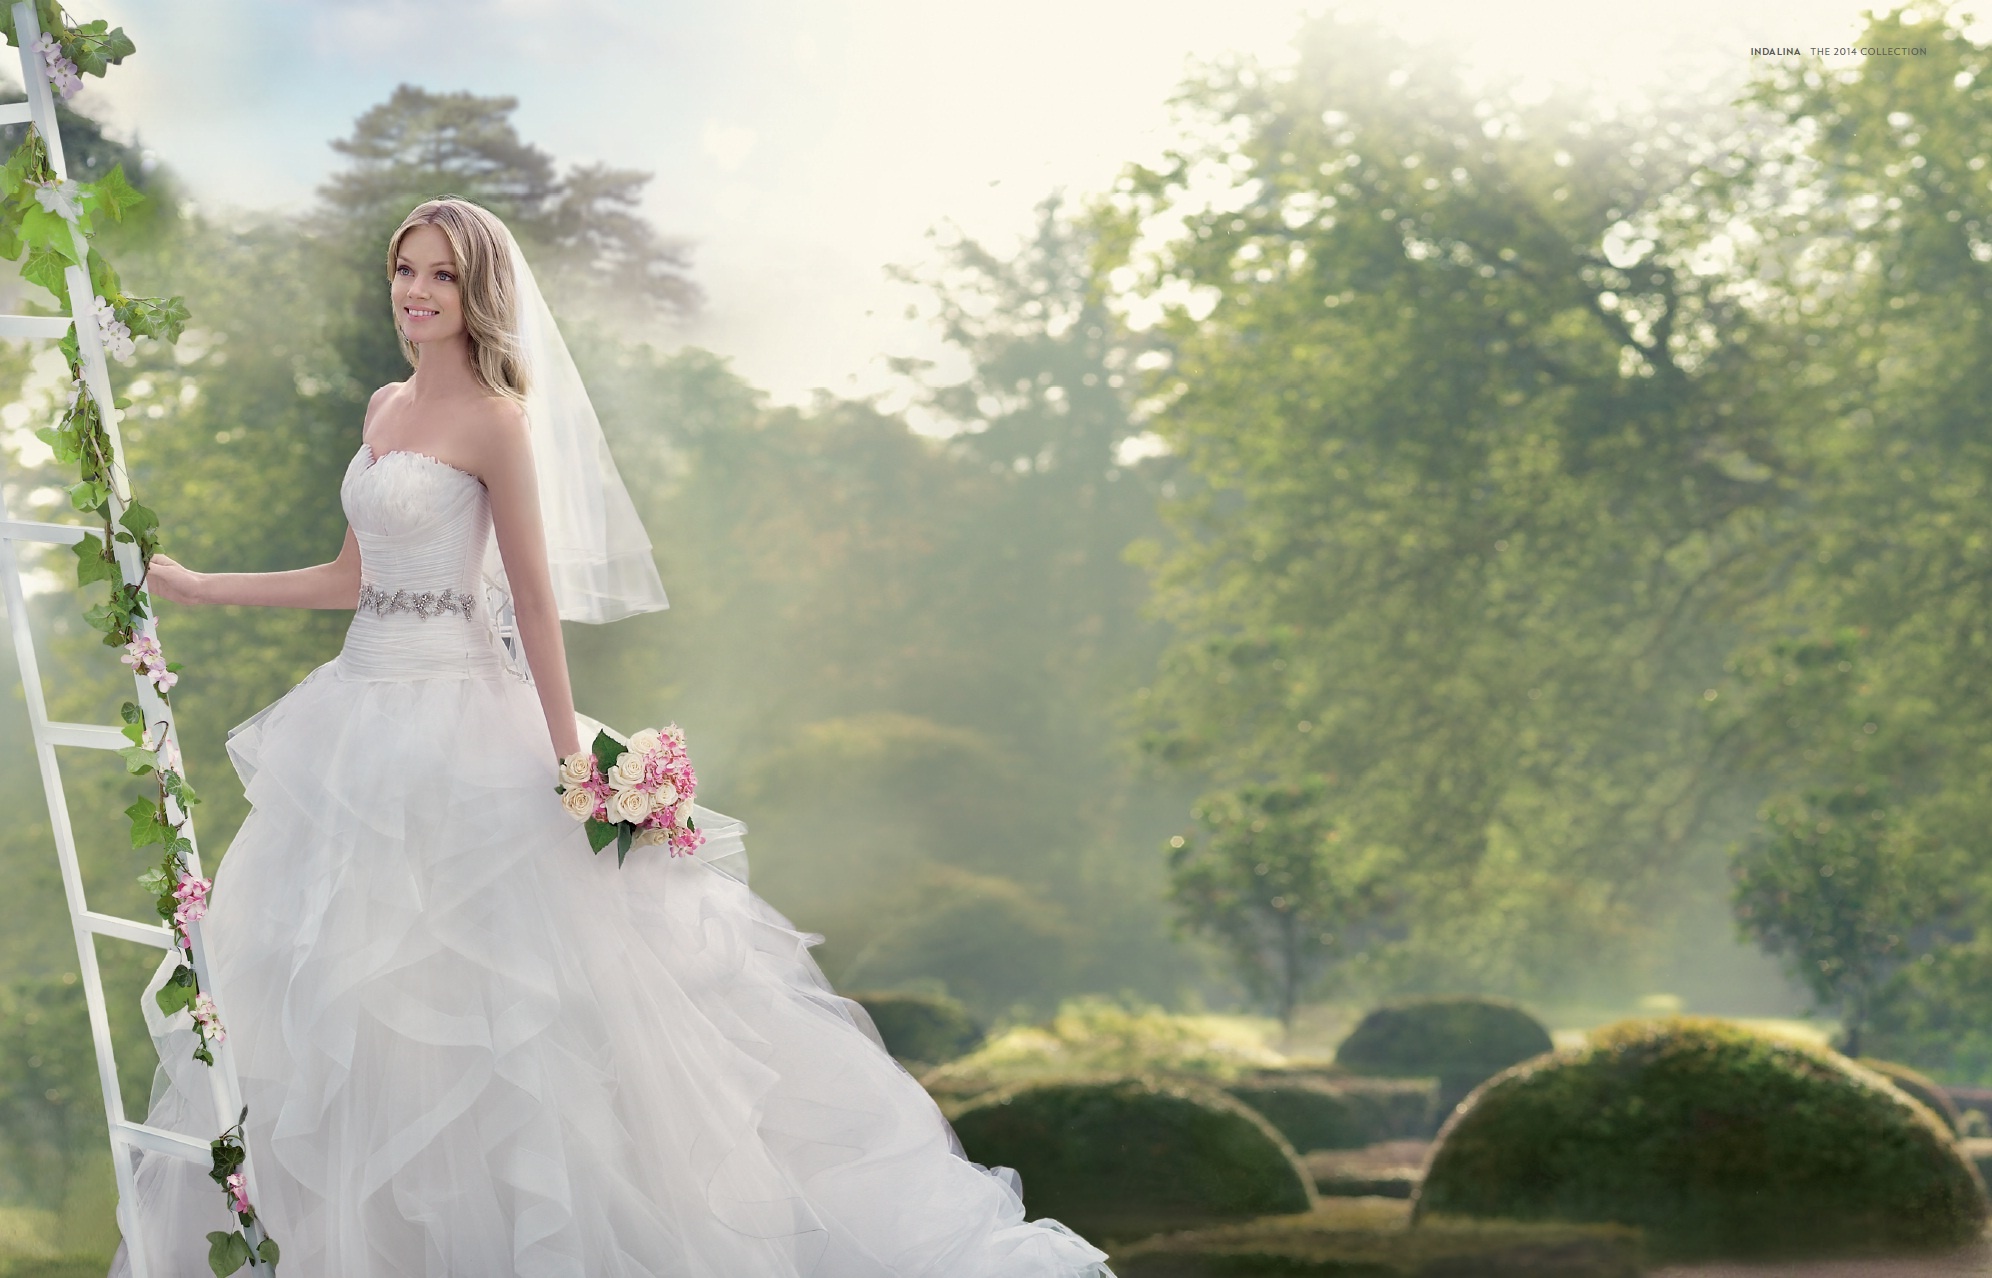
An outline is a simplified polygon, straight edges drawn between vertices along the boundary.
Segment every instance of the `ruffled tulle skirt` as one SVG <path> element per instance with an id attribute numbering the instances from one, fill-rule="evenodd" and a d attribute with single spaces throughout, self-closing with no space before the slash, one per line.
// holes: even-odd
<path id="1" fill-rule="evenodd" d="M 556 797 L 554 753 L 535 691 L 512 677 L 360 679 L 335 659 L 230 734 L 229 748 L 252 807 L 217 874 L 204 930 L 217 999 L 241 1080 L 259 1212 L 283 1250 L 280 1272 L 300 1278 L 575 1278 L 1105 1274 L 1103 1253 L 1052 1220 L 1026 1221 L 1014 1175 L 967 1161 L 938 1108 L 884 1050 L 862 1008 L 834 994 L 807 951 L 814 941 L 747 889 L 741 823 L 701 810 L 708 841 L 696 858 L 671 859 L 658 846 L 596 855 Z M 235 1227 L 205 1169 L 148 1153 L 138 1163 L 138 1238 L 154 1275 L 207 1275 L 208 1231 Z M 149 1120 L 207 1141 L 217 1126 L 187 1013 L 162 1018 L 148 993 L 145 1005 L 163 1061 Z"/>

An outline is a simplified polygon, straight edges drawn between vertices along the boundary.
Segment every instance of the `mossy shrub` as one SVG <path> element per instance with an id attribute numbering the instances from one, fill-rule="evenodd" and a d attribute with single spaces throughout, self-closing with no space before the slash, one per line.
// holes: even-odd
<path id="1" fill-rule="evenodd" d="M 951 998 L 900 992 L 880 992 L 851 995 L 869 1014 L 889 1052 L 897 1059 L 928 1064 L 945 1063 L 974 1050 L 983 1040 L 983 1031 L 959 1002 Z"/>
<path id="2" fill-rule="evenodd" d="M 1589 1046 L 1520 1065 L 1484 1085 L 1446 1124 L 1416 1199 L 1416 1215 L 1617 1223 L 1642 1229 L 1657 1255 L 1683 1257 L 1873 1251 L 1962 1244 L 1980 1234 L 1986 1213 L 1984 1184 L 1935 1117 L 1842 1057 L 1709 1019 L 1625 1023 L 1597 1034 Z"/>
<path id="3" fill-rule="evenodd" d="M 1448 1110 L 1477 1085 L 1510 1066 L 1553 1049 L 1548 1029 L 1519 1006 L 1496 999 L 1461 996 L 1418 999 L 1376 1008 L 1364 1018 L 1337 1049 L 1336 1063 L 1354 1073 L 1393 1077 L 1433 1077 L 1440 1080 L 1440 1106 Z"/>
<path id="4" fill-rule="evenodd" d="M 1899 1089 L 1929 1108 L 1954 1136 L 1959 1134 L 1962 1118 L 1960 1109 L 1942 1086 L 1917 1070 L 1895 1062 L 1861 1057 L 1859 1064 L 1882 1075 Z"/>
<path id="5" fill-rule="evenodd" d="M 1094 1239 L 1128 1240 L 1168 1229 L 1307 1210 L 1316 1202 L 1312 1185 L 1292 1148 L 1262 1116 L 1218 1091 L 1175 1079 L 1079 1079 L 1023 1085 L 985 1097 L 956 1115 L 952 1123 L 968 1155 L 986 1165 L 1011 1167 L 1020 1174 L 1028 1214 L 1052 1217 Z"/>

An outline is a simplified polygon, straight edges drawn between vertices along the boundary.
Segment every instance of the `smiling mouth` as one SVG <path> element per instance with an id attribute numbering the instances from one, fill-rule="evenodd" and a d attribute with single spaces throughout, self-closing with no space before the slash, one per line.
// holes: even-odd
<path id="1" fill-rule="evenodd" d="M 416 308 L 405 308 L 405 314 L 411 319 L 423 319 L 436 317 L 438 311 Z"/>

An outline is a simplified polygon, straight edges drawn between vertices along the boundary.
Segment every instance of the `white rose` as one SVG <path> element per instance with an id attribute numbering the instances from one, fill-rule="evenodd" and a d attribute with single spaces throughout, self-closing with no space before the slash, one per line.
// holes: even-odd
<path id="1" fill-rule="evenodd" d="M 590 753 L 584 750 L 569 756 L 562 762 L 560 770 L 560 780 L 564 785 L 573 786 L 586 782 L 592 775 L 593 766 Z"/>
<path id="2" fill-rule="evenodd" d="M 628 741 L 628 748 L 642 754 L 647 754 L 657 749 L 661 741 L 659 730 L 652 728 L 646 728 L 633 734 Z"/>
<path id="3" fill-rule="evenodd" d="M 676 815 L 676 824 L 682 829 L 692 829 L 693 816 L 693 805 L 687 801 L 680 809 Z"/>
<path id="4" fill-rule="evenodd" d="M 608 801 L 608 816 L 611 821 L 642 822 L 649 817 L 654 808 L 652 797 L 648 792 L 634 788 L 618 790 Z"/>
<path id="5" fill-rule="evenodd" d="M 584 821 L 592 815 L 595 807 L 595 796 L 587 790 L 578 788 L 569 788 L 560 795 L 563 807 L 576 821 Z"/>
<path id="6" fill-rule="evenodd" d="M 655 792 L 655 806 L 659 808 L 669 808 L 676 804 L 679 796 L 674 783 L 668 779 L 664 779 L 659 785 Z"/>
<path id="7" fill-rule="evenodd" d="M 667 830 L 659 828 L 646 828 L 639 831 L 632 841 L 632 847 L 638 847 L 667 843 L 669 835 Z"/>
<path id="8" fill-rule="evenodd" d="M 634 751 L 626 751 L 606 775 L 609 784 L 620 791 L 639 786 L 645 779 L 645 760 L 641 754 Z"/>

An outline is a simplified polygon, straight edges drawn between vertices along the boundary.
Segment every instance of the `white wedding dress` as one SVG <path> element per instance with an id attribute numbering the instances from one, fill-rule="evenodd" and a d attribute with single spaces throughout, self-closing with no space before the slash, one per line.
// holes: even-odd
<path id="1" fill-rule="evenodd" d="M 259 1214 L 283 1249 L 279 1272 L 297 1278 L 711 1278 L 1107 1275 L 1104 1253 L 1052 1219 L 1027 1222 L 1014 1174 L 969 1162 L 937 1107 L 883 1049 L 862 1008 L 834 994 L 807 951 L 814 942 L 746 887 L 741 823 L 700 810 L 708 841 L 695 858 L 671 859 L 660 846 L 597 854 L 555 796 L 556 756 L 534 687 L 505 669 L 477 576 L 492 521 L 477 478 L 418 452 L 373 453 L 363 444 L 342 481 L 342 501 L 361 548 L 364 581 L 385 594 L 431 595 L 429 606 L 359 610 L 339 655 L 228 735 L 251 809 L 217 874 L 204 930 L 218 1005 L 242 1081 Z M 209 1231 L 236 1227 L 206 1169 L 148 1153 L 136 1173 L 150 1273 L 205 1278 Z M 170 955 L 144 1000 L 162 1060 L 149 1120 L 206 1140 L 218 1135 L 187 1012 L 162 1017 L 151 997 L 175 962 Z"/>

